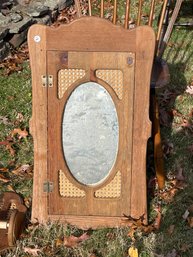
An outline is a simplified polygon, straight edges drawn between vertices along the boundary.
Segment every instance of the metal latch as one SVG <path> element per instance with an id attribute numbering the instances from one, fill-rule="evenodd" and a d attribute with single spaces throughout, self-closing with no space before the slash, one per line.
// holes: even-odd
<path id="1" fill-rule="evenodd" d="M 43 183 L 43 190 L 46 194 L 47 193 L 53 192 L 53 186 L 54 188 L 53 182 L 47 181 Z"/>
<path id="2" fill-rule="evenodd" d="M 53 87 L 53 75 L 42 75 L 41 78 L 42 82 L 42 86 L 44 87 L 48 86 L 49 87 Z"/>

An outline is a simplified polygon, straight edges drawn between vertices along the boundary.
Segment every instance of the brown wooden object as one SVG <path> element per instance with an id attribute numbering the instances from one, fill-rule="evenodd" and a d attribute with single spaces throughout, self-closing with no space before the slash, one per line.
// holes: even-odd
<path id="1" fill-rule="evenodd" d="M 23 204 L 23 202 L 21 198 L 16 193 L 10 192 L 6 192 L 1 195 L 0 200 L 0 251 L 8 248 L 14 246 L 21 233 L 24 226 L 24 222 L 26 210 L 26 208 Z"/>
<path id="2" fill-rule="evenodd" d="M 155 7 L 155 0 L 152 0 L 151 3 L 150 11 L 148 23 L 149 26 L 152 26 L 153 20 L 154 11 Z"/>
<path id="3" fill-rule="evenodd" d="M 160 18 L 157 32 L 156 41 L 156 52 L 157 50 L 158 44 L 161 36 L 162 26 L 163 28 L 163 23 L 164 19 L 167 6 L 168 0 L 164 0 L 163 4 Z"/>
<path id="4" fill-rule="evenodd" d="M 137 26 L 139 26 L 141 21 L 141 17 L 142 9 L 143 0 L 139 0 L 138 12 L 137 21 Z"/>
<path id="5" fill-rule="evenodd" d="M 88 0 L 88 6 L 89 12 L 89 16 L 92 16 L 92 9 L 91 4 L 91 0 Z"/>
<path id="6" fill-rule="evenodd" d="M 130 0 L 127 0 L 126 3 L 125 17 L 125 21 L 124 28 L 127 29 L 128 29 L 129 20 L 130 16 L 129 13 L 130 15 Z"/>
<path id="7" fill-rule="evenodd" d="M 164 170 L 163 153 L 161 139 L 160 127 L 159 118 L 159 113 L 158 102 L 155 95 L 152 95 L 151 97 L 153 117 L 153 129 L 154 147 L 154 159 L 156 174 L 159 189 L 163 189 L 165 185 L 165 174 Z"/>
<path id="8" fill-rule="evenodd" d="M 100 13 L 100 17 L 103 18 L 104 16 L 104 0 L 101 0 Z"/>
<path id="9" fill-rule="evenodd" d="M 41 223 L 50 220 L 58 220 L 62 222 L 69 222 L 83 228 L 108 226 L 113 227 L 120 225 L 127 225 L 131 222 L 125 216 L 139 217 L 147 214 L 146 183 L 146 153 L 147 141 L 151 133 L 151 124 L 149 120 L 149 93 L 150 77 L 154 54 L 155 36 L 152 28 L 145 26 L 139 27 L 130 31 L 117 26 L 106 20 L 94 17 L 83 17 L 67 25 L 63 25 L 58 28 L 53 28 L 41 25 L 33 25 L 29 31 L 28 38 L 32 76 L 33 98 L 33 114 L 30 124 L 30 130 L 34 139 L 34 177 L 32 215 L 33 220 L 38 219 Z M 81 84 L 90 81 L 100 84 L 110 95 L 117 111 L 119 127 L 118 150 L 115 162 L 108 176 L 101 182 L 92 186 L 83 184 L 74 178 L 65 160 L 62 148 L 62 137 L 61 126 L 64 109 L 68 100 L 72 93 Z"/>
<path id="10" fill-rule="evenodd" d="M 117 14 L 117 0 L 114 0 L 114 4 L 113 15 L 113 24 L 116 24 Z"/>

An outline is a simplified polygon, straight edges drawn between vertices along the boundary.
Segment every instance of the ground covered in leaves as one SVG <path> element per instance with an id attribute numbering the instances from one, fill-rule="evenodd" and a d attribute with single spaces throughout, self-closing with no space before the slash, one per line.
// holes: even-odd
<path id="1" fill-rule="evenodd" d="M 171 80 L 168 86 L 157 91 L 160 109 L 160 119 L 165 165 L 167 176 L 166 188 L 160 192 L 157 188 L 153 167 L 151 163 L 152 158 L 151 151 L 148 157 L 150 164 L 148 168 L 150 175 L 148 179 L 149 213 L 150 226 L 143 225 L 143 217 L 138 220 L 131 219 L 131 228 L 120 228 L 83 231 L 68 225 L 64 226 L 56 223 L 49 223 L 45 226 L 30 223 L 30 212 L 32 197 L 33 159 L 33 140 L 29 132 L 29 120 L 31 116 L 31 79 L 27 45 L 12 53 L 10 57 L 0 64 L 0 182 L 0 191 L 14 191 L 23 196 L 25 204 L 29 208 L 28 223 L 24 232 L 16 247 L 1 254 L 8 257 L 18 256 L 62 256 L 77 257 L 81 256 L 90 257 L 116 257 L 129 256 L 133 250 L 133 257 L 136 248 L 140 257 L 193 257 L 193 251 L 193 136 L 193 30 L 183 27 L 175 27 L 164 57 L 170 67 Z M 62 23 L 67 23 L 74 19 L 75 12 L 73 8 L 68 8 L 60 14 L 59 18 L 53 26 L 58 26 Z M 186 1 L 181 11 L 180 16 L 183 21 L 188 19 L 189 9 Z M 105 18 L 112 19 L 112 3 L 107 0 Z M 118 23 L 122 24 L 124 20 L 123 11 L 123 6 L 120 2 L 118 10 L 121 15 Z M 145 23 L 147 19 L 147 2 L 141 17 Z M 87 13 L 87 4 L 82 0 L 83 13 Z M 93 12 L 97 14 L 98 2 L 94 1 L 94 7 Z M 135 22 L 137 16 L 133 15 L 130 20 L 131 24 Z M 138 6 L 133 4 L 133 13 Z"/>

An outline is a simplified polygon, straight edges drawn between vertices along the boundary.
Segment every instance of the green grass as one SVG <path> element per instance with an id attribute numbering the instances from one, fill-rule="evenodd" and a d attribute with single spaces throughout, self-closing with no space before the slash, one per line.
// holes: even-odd
<path id="1" fill-rule="evenodd" d="M 140 257 L 168 257 L 171 252 L 175 249 L 177 254 L 173 257 L 193 257 L 193 230 L 182 216 L 187 209 L 193 204 L 193 151 L 190 151 L 190 147 L 193 146 L 193 138 L 191 130 L 181 126 L 184 118 L 193 124 L 193 118 L 190 114 L 193 108 L 193 96 L 185 92 L 186 88 L 191 83 L 193 76 L 193 30 L 175 27 L 169 44 L 165 52 L 164 57 L 170 67 L 171 81 L 167 87 L 157 91 L 160 107 L 166 114 L 169 114 L 169 125 L 163 124 L 161 129 L 163 144 L 171 143 L 173 150 L 165 156 L 165 166 L 166 172 L 169 178 L 174 176 L 180 167 L 182 168 L 186 184 L 182 190 L 178 190 L 175 196 L 168 201 L 167 199 L 160 200 L 159 194 L 156 190 L 154 197 L 149 199 L 149 217 L 151 221 L 156 217 L 155 209 L 156 204 L 162 202 L 162 215 L 161 226 L 159 230 L 146 234 L 139 229 L 135 233 L 135 246 L 138 248 Z M 28 226 L 18 243 L 16 248 L 1 255 L 8 257 L 32 256 L 33 255 L 25 252 L 25 248 L 40 249 L 39 256 L 56 256 L 77 257 L 82 256 L 89 257 L 93 253 L 97 257 L 118 257 L 127 256 L 127 252 L 132 243 L 132 239 L 128 237 L 129 228 L 102 229 L 90 231 L 90 238 L 82 243 L 78 246 L 71 249 L 64 246 L 62 242 L 64 237 L 72 235 L 78 236 L 84 232 L 75 227 L 71 226 L 48 222 L 46 226 L 40 225 L 33 225 Z M 29 132 L 29 120 L 31 116 L 31 89 L 30 70 L 27 62 L 25 63 L 23 71 L 19 73 L 14 73 L 9 76 L 3 76 L 3 70 L 0 71 L 0 141 L 10 140 L 11 131 L 15 128 L 27 129 Z M 7 168 L 7 172 L 0 172 L 3 175 L 10 180 L 6 183 L 0 180 L 0 190 L 4 191 L 8 190 L 10 185 L 17 192 L 21 194 L 30 205 L 32 196 L 32 178 L 29 176 L 20 176 L 12 173 L 12 171 L 25 164 L 33 165 L 33 141 L 30 135 L 25 139 L 19 139 L 16 134 L 12 140 L 12 146 L 15 151 L 15 155 L 11 155 L 4 145 L 0 145 L 0 168 Z M 185 1 L 181 13 L 181 22 L 189 17 L 189 2 Z M 120 23 L 124 21 L 123 5 L 121 1 L 119 4 Z M 135 14 L 131 18 L 136 19 L 137 6 L 134 2 L 131 7 Z M 145 15 L 148 11 L 148 2 L 145 2 L 144 11 L 144 23 L 146 23 L 146 19 Z M 177 111 L 182 116 L 170 115 L 172 110 Z M 163 96 L 169 95 L 167 101 L 163 103 Z M 170 231 L 171 225 L 174 225 L 172 233 Z M 155 9 L 159 11 L 160 5 Z M 166 185 L 171 185 L 169 180 Z"/>
<path id="2" fill-rule="evenodd" d="M 33 137 L 29 136 L 25 138 L 19 139 L 17 135 L 11 138 L 11 133 L 15 128 L 26 129 L 29 131 L 29 119 L 31 116 L 31 85 L 30 72 L 28 62 L 24 66 L 23 71 L 19 73 L 14 73 L 9 76 L 5 76 L 2 69 L 0 72 L 0 117 L 1 115 L 0 124 L 0 141 L 10 141 L 11 146 L 15 153 L 12 155 L 5 145 L 0 145 L 0 168 L 6 168 L 8 172 L 3 172 L 3 175 L 9 179 L 10 181 L 6 184 L 0 181 L 0 187 L 1 191 L 7 191 L 9 185 L 11 185 L 15 191 L 22 194 L 25 196 L 31 197 L 32 179 L 30 178 L 22 177 L 12 174 L 12 170 L 16 169 L 22 165 L 26 164 L 33 165 L 33 149 L 32 138 Z"/>

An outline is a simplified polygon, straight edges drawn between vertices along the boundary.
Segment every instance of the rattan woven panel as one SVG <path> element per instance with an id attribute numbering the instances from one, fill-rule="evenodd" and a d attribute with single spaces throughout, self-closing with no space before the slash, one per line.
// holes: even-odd
<path id="1" fill-rule="evenodd" d="M 114 90 L 119 98 L 120 99 L 122 99 L 123 91 L 123 74 L 121 70 L 96 70 L 96 76 L 104 81 L 110 85 Z"/>
<path id="2" fill-rule="evenodd" d="M 118 171 L 114 178 L 109 184 L 104 187 L 100 189 L 95 192 L 95 197 L 98 198 L 117 198 L 121 196 L 121 173 L 122 172 Z"/>
<path id="3" fill-rule="evenodd" d="M 83 197 L 85 196 L 85 192 L 82 190 L 81 190 L 72 184 L 65 175 L 62 170 L 59 170 L 59 191 L 61 196 L 66 197 Z"/>
<path id="4" fill-rule="evenodd" d="M 80 79 L 84 77 L 86 73 L 85 70 L 79 69 L 61 69 L 58 74 L 58 97 L 60 100 L 63 96 L 66 90 L 75 82 L 79 79 Z"/>

